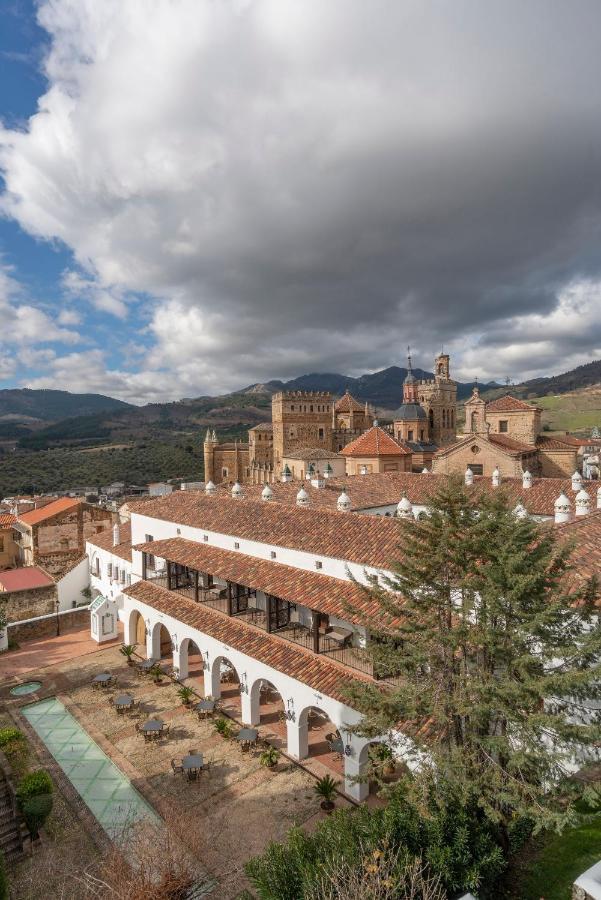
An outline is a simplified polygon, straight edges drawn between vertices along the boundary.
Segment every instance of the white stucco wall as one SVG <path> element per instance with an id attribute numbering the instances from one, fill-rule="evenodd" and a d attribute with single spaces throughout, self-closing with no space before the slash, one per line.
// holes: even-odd
<path id="1" fill-rule="evenodd" d="M 59 610 L 64 611 L 78 605 L 84 605 L 89 602 L 82 594 L 83 590 L 90 586 L 89 564 L 88 559 L 84 558 L 72 569 L 57 582 L 57 594 L 59 602 Z"/>

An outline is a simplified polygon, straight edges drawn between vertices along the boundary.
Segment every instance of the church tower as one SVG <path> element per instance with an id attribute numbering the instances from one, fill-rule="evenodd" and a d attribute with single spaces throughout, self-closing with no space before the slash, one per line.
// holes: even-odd
<path id="1" fill-rule="evenodd" d="M 413 374 L 410 348 L 408 348 L 408 372 L 403 385 L 403 404 L 394 412 L 393 426 L 395 439 L 410 443 L 429 443 L 429 426 L 426 413 L 419 402 L 419 383 Z"/>
<path id="2" fill-rule="evenodd" d="M 454 441 L 456 436 L 457 386 L 450 376 L 450 356 L 441 351 L 436 357 L 434 363 L 434 378 L 420 381 L 418 386 L 419 402 L 428 418 L 430 440 L 440 446 Z"/>

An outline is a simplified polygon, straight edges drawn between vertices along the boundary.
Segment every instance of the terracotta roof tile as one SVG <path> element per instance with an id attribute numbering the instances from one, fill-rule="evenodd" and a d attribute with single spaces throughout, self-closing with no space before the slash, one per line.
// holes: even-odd
<path id="1" fill-rule="evenodd" d="M 398 442 L 380 427 L 375 425 L 343 448 L 342 455 L 349 457 L 405 456 L 411 454 L 411 450 L 403 444 Z"/>
<path id="2" fill-rule="evenodd" d="M 114 555 L 131 562 L 131 523 L 127 522 L 120 524 L 120 542 L 117 546 L 113 546 L 113 528 L 109 527 L 89 538 L 88 543 L 101 549 L 108 551 Z"/>
<path id="3" fill-rule="evenodd" d="M 508 394 L 504 396 L 486 403 L 486 412 L 499 412 L 528 411 L 536 410 L 539 408 Z"/>
<path id="4" fill-rule="evenodd" d="M 0 528 L 7 528 L 13 525 L 17 521 L 16 516 L 9 513 L 2 513 L 0 516 Z"/>
<path id="5" fill-rule="evenodd" d="M 160 558 L 239 584 L 256 589 L 293 603 L 298 603 L 312 609 L 360 624 L 364 623 L 366 616 L 374 617 L 380 615 L 380 606 L 353 582 L 301 569 L 237 552 L 209 546 L 178 537 L 170 539 L 154 541 L 134 546 L 135 550 L 151 553 Z M 360 614 L 354 617 L 348 609 L 348 604 Z"/>
<path id="6" fill-rule="evenodd" d="M 353 681 L 370 682 L 370 678 L 359 673 L 353 673 L 328 658 L 316 654 L 275 635 L 266 633 L 238 619 L 228 616 L 146 581 L 139 581 L 124 590 L 125 594 L 197 630 L 268 665 L 341 702 L 347 702 L 343 689 Z"/>
<path id="7" fill-rule="evenodd" d="M 574 441 L 568 440 L 568 436 L 559 436 L 538 434 L 536 441 L 536 446 L 542 449 L 573 451 L 577 451 L 580 446 L 586 445 L 587 441 L 583 442 L 578 439 Z"/>
<path id="8" fill-rule="evenodd" d="M 38 509 L 31 510 L 18 516 L 19 521 L 28 525 L 33 525 L 80 505 L 83 501 L 79 498 L 62 497 Z"/>
<path id="9" fill-rule="evenodd" d="M 365 407 L 354 398 L 347 390 L 343 396 L 335 403 L 335 412 L 348 412 L 353 411 L 360 412 L 364 412 Z"/>
<path id="10" fill-rule="evenodd" d="M 299 550 L 376 567 L 386 567 L 396 552 L 400 536 L 399 521 L 380 517 L 362 517 L 320 509 L 304 508 L 252 499 L 233 499 L 224 491 L 208 497 L 205 493 L 177 491 L 144 506 L 137 514 L 251 540 Z M 296 496 L 299 486 L 298 482 L 292 485 Z"/>
<path id="11" fill-rule="evenodd" d="M 488 438 L 490 442 L 499 446 L 509 452 L 520 456 L 525 453 L 533 453 L 537 450 L 535 446 L 515 439 L 503 434 L 493 433 L 489 433 Z"/>
<path id="12" fill-rule="evenodd" d="M 54 579 L 44 570 L 36 566 L 27 566 L 0 572 L 0 584 L 5 591 L 17 591 L 47 586 L 55 583 Z"/>

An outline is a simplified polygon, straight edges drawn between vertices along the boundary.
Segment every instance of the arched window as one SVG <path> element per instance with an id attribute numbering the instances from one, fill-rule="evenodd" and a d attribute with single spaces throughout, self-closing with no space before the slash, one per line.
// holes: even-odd
<path id="1" fill-rule="evenodd" d="M 475 433 L 478 429 L 478 413 L 474 411 L 474 412 L 471 413 L 471 431 Z"/>
<path id="2" fill-rule="evenodd" d="M 430 428 L 434 428 L 434 414 L 432 409 L 430 409 L 429 412 L 429 418 Z"/>

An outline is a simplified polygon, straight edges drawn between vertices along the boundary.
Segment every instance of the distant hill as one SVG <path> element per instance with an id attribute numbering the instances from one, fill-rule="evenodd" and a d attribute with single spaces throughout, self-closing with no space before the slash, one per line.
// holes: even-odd
<path id="1" fill-rule="evenodd" d="M 74 394 L 67 391 L 23 389 L 2 389 L 0 393 L 0 422 L 29 423 L 33 421 L 52 422 L 69 417 L 82 416 L 136 408 L 126 402 L 98 394 Z"/>
<path id="2" fill-rule="evenodd" d="M 578 367 L 566 373 L 559 375 L 534 379 L 524 382 L 520 387 L 539 396 L 545 396 L 551 394 L 561 394 L 596 385 L 601 385 L 601 360 L 597 360 Z"/>

